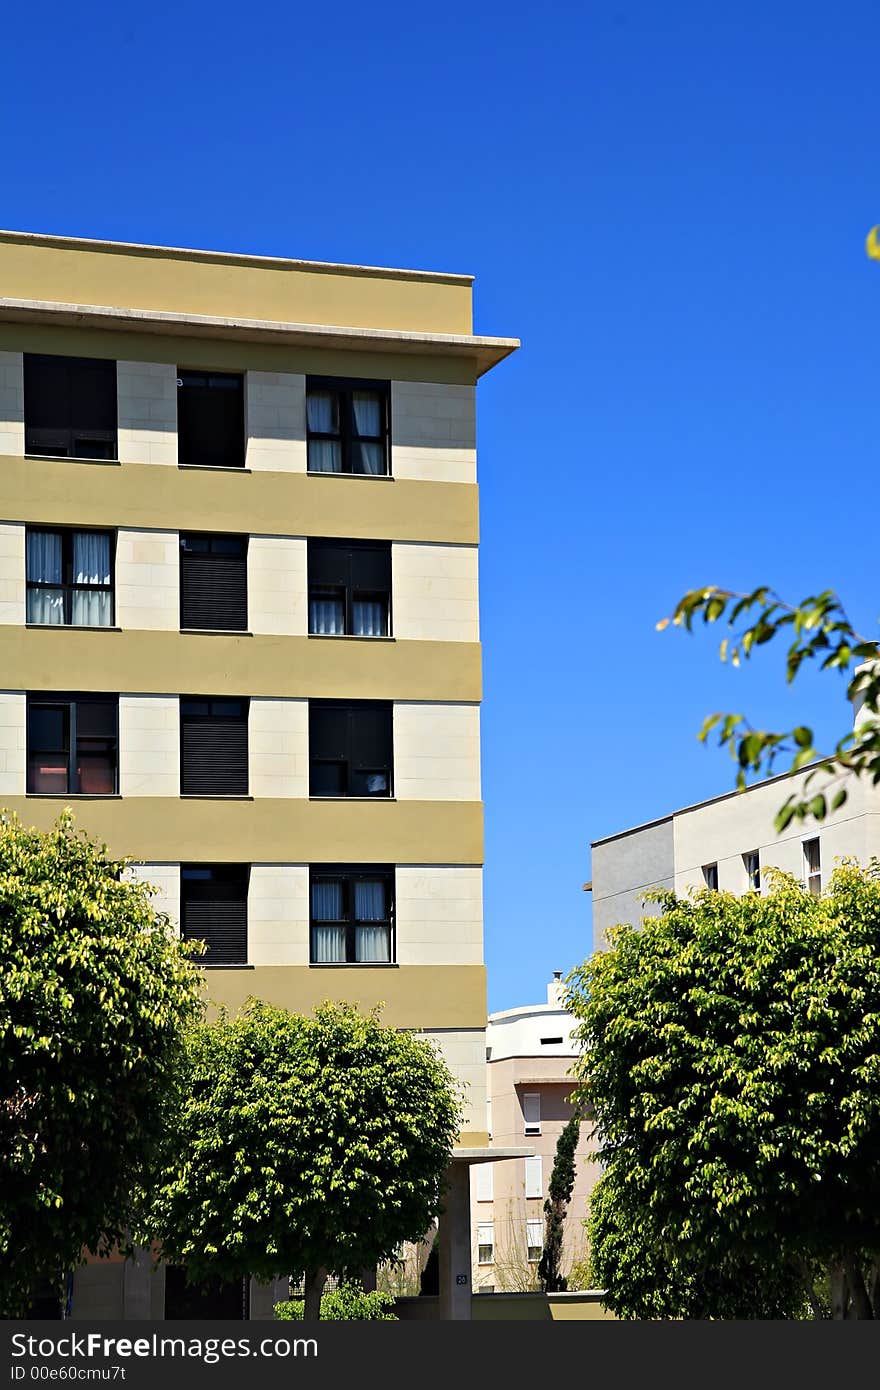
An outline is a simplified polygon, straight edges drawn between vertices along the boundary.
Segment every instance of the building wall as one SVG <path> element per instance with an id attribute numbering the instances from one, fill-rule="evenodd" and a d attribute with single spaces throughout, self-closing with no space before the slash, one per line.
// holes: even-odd
<path id="1" fill-rule="evenodd" d="M 141 631 L 178 631 L 180 627 L 179 534 L 175 531 L 148 531 L 119 527 L 116 540 L 116 626 Z"/>
<path id="2" fill-rule="evenodd" d="M 0 350 L 0 455 L 24 456 L 24 407 L 23 362 L 21 351 Z"/>
<path id="3" fill-rule="evenodd" d="M 602 949 L 607 943 L 607 930 L 619 923 L 638 923 L 647 911 L 642 901 L 642 894 L 652 888 L 670 888 L 674 886 L 675 860 L 673 820 L 669 817 L 664 820 L 609 841 L 600 841 L 592 846 L 592 896 L 594 949 Z"/>
<path id="4" fill-rule="evenodd" d="M 393 381 L 392 385 L 391 408 L 392 437 L 395 459 L 395 476 L 402 478 L 467 483 L 476 482 L 476 444 L 475 393 L 473 387 L 425 381 Z"/>
<path id="5" fill-rule="evenodd" d="M 463 545 L 419 544 L 398 542 L 392 545 L 392 603 L 394 635 L 399 639 L 412 639 L 422 641 L 479 642 L 478 552 L 475 546 Z"/>
<path id="6" fill-rule="evenodd" d="M 118 454 L 121 461 L 170 466 L 176 466 L 178 461 L 177 440 L 177 367 L 174 363 L 127 361 L 117 361 Z"/>
<path id="7" fill-rule="evenodd" d="M 0 523 L 0 624 L 22 625 L 25 621 L 25 527 L 15 523 Z"/>
<path id="8" fill-rule="evenodd" d="M 252 469 L 305 473 L 307 465 L 305 419 L 305 375 L 289 373 L 251 371 L 247 373 L 245 395 L 247 448 L 246 453 L 246 466 Z"/>

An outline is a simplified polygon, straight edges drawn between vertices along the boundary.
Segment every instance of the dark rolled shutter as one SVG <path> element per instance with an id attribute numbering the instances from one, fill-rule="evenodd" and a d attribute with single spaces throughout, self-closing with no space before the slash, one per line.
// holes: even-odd
<path id="1" fill-rule="evenodd" d="M 355 705 L 351 706 L 351 764 L 354 769 L 392 769 L 392 707 L 390 703 Z"/>
<path id="2" fill-rule="evenodd" d="M 243 377 L 229 374 L 181 371 L 178 380 L 178 433 L 179 461 L 186 466 L 243 467 L 245 463 Z"/>
<path id="3" fill-rule="evenodd" d="M 349 759 L 349 720 L 347 707 L 314 701 L 310 703 L 310 756 L 312 760 L 317 759 L 337 761 Z"/>
<path id="4" fill-rule="evenodd" d="M 115 360 L 95 359 L 73 359 L 70 364 L 71 426 L 75 434 L 96 434 L 102 436 L 106 433 L 115 437 L 117 426 L 117 369 Z"/>
<path id="5" fill-rule="evenodd" d="M 349 547 L 310 540 L 308 549 L 309 583 L 311 587 L 348 587 L 350 580 L 350 569 L 351 553 Z"/>
<path id="6" fill-rule="evenodd" d="M 351 552 L 351 583 L 353 591 L 367 591 L 377 593 L 390 593 L 391 585 L 391 557 L 390 544 L 375 546 L 354 547 Z"/>
<path id="7" fill-rule="evenodd" d="M 207 942 L 208 950 L 199 960 L 203 965 L 242 964 L 247 963 L 247 893 L 248 873 L 246 865 L 217 866 L 206 881 L 188 882 L 185 868 L 182 877 L 182 934 L 185 940 L 199 939 Z"/>
<path id="8" fill-rule="evenodd" d="M 191 550 L 187 548 L 187 539 L 184 535 L 181 539 L 181 627 L 185 629 L 200 629 L 226 631 L 246 631 L 248 622 L 247 606 L 247 546 L 242 538 L 239 554 L 218 553 L 210 549 Z"/>
<path id="9" fill-rule="evenodd" d="M 189 716 L 181 704 L 181 794 L 212 796 L 248 794 L 248 740 L 247 701 L 241 701 L 245 711 L 242 717 L 216 716 Z"/>

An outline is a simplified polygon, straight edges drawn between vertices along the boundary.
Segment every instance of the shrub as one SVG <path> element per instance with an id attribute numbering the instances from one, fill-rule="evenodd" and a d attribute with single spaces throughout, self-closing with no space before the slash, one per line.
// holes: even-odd
<path id="1" fill-rule="evenodd" d="M 324 1294 L 321 1300 L 321 1320 L 357 1321 L 364 1320 L 397 1320 L 393 1312 L 394 1300 L 390 1295 L 377 1291 L 367 1293 L 354 1285 L 343 1285 L 335 1291 Z M 303 1320 L 304 1299 L 296 1299 L 277 1303 L 273 1309 L 276 1320 Z"/>

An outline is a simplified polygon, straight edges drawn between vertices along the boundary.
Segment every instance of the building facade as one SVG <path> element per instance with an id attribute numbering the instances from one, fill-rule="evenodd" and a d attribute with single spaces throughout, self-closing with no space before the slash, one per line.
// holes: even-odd
<path id="1" fill-rule="evenodd" d="M 570 1098 L 575 1084 L 570 1071 L 579 1049 L 572 1035 L 577 1021 L 562 1007 L 559 972 L 548 985 L 546 1002 L 490 1014 L 487 1031 L 487 1126 L 492 1134 L 490 1147 L 510 1153 L 516 1146 L 528 1146 L 523 1157 L 471 1167 L 471 1211 L 473 1278 L 475 1292 L 525 1291 L 536 1287 L 544 1234 L 544 1201 L 547 1195 L 559 1136 L 573 1113 Z M 589 1196 L 599 1172 L 590 1155 L 593 1148 L 590 1125 L 582 1123 L 576 1158 L 576 1180 L 564 1230 L 564 1272 L 587 1252 L 583 1225 Z"/>
<path id="2" fill-rule="evenodd" d="M 774 818 L 789 796 L 803 786 L 807 771 L 766 779 L 741 792 L 731 792 L 682 809 L 660 819 L 592 843 L 592 887 L 594 948 L 603 949 L 609 929 L 619 923 L 635 924 L 652 912 L 651 904 L 643 904 L 643 893 L 653 888 L 669 888 L 680 894 L 691 888 L 710 887 L 739 894 L 762 887 L 771 866 L 789 873 L 819 893 L 838 859 L 851 856 L 864 863 L 880 853 L 880 791 L 866 780 L 847 778 L 847 802 L 820 822 L 793 822 L 779 835 L 774 828 Z M 813 792 L 821 788 L 821 778 L 810 785 Z"/>
<path id="3" fill-rule="evenodd" d="M 0 233 L 0 525 L 0 805 L 43 828 L 71 805 L 80 825 L 128 856 L 184 936 L 206 939 L 205 978 L 209 1000 L 235 1008 L 250 994 L 305 1013 L 326 997 L 385 1007 L 384 1022 L 427 1032 L 468 1089 L 460 1150 L 485 1147 L 485 976 L 482 951 L 479 622 L 475 394 L 477 379 L 519 344 L 473 335 L 470 277 Z M 126 1310 L 126 1270 L 113 1285 L 117 1317 Z"/>

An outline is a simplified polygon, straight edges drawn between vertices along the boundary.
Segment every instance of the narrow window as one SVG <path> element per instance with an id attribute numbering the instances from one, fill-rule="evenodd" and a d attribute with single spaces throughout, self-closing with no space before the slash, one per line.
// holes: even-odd
<path id="1" fill-rule="evenodd" d="M 540 1261 L 543 1248 L 543 1224 L 541 1219 L 529 1219 L 525 1222 L 526 1230 L 527 1260 L 531 1263 Z"/>
<path id="2" fill-rule="evenodd" d="M 115 459 L 117 455 L 117 401 L 116 362 L 112 360 L 24 354 L 25 452 L 34 455 L 96 459 Z"/>
<path id="3" fill-rule="evenodd" d="M 311 902 L 311 946 L 310 959 L 312 964 L 373 964 L 390 963 L 393 959 L 393 870 L 386 868 L 313 868 L 311 872 L 310 892 Z"/>
<path id="4" fill-rule="evenodd" d="M 524 1093 L 522 1100 L 524 1127 L 524 1135 L 541 1135 L 541 1098 L 540 1093 Z"/>
<path id="5" fill-rule="evenodd" d="M 330 701 L 311 701 L 309 709 L 310 733 L 310 796 L 315 797 L 390 797 L 392 793 L 392 706 L 390 702 L 354 702 L 350 704 Z"/>
<path id="6" fill-rule="evenodd" d="M 26 621 L 30 624 L 112 627 L 114 619 L 113 562 L 113 535 L 109 532 L 26 528 Z"/>
<path id="7" fill-rule="evenodd" d="M 475 1164 L 476 1172 L 475 1185 L 476 1191 L 475 1195 L 478 1202 L 492 1202 L 494 1195 L 494 1165 L 490 1163 Z"/>
<path id="8" fill-rule="evenodd" d="M 240 964 L 247 963 L 247 907 L 249 866 L 241 864 L 185 865 L 181 866 L 181 934 L 185 940 L 204 940 L 208 948 L 206 954 L 198 958 L 199 963 L 206 966 Z"/>
<path id="9" fill-rule="evenodd" d="M 182 533 L 180 537 L 180 629 L 215 631 L 246 631 L 248 622 L 247 560 L 248 537 L 239 535 Z"/>
<path id="10" fill-rule="evenodd" d="M 332 542 L 310 539 L 308 550 L 309 584 L 309 631 L 311 635 L 332 636 L 385 637 L 390 634 L 391 543 Z"/>
<path id="11" fill-rule="evenodd" d="M 743 853 L 743 862 L 746 874 L 748 891 L 759 892 L 761 884 L 759 850 Z"/>
<path id="12" fill-rule="evenodd" d="M 718 867 L 717 862 L 708 864 L 703 866 L 702 870 L 705 886 L 712 891 L 717 891 L 718 887 Z"/>
<path id="13" fill-rule="evenodd" d="M 238 375 L 180 370 L 178 378 L 178 461 L 181 466 L 196 466 L 220 468 L 242 468 L 245 464 L 243 377 Z"/>
<path id="14" fill-rule="evenodd" d="M 183 698 L 180 703 L 181 751 L 181 794 L 198 796 L 246 796 L 248 792 L 248 721 L 249 701 L 242 699 Z"/>
<path id="15" fill-rule="evenodd" d="M 388 382 L 350 381 L 313 377 L 307 379 L 307 433 L 308 471 L 312 473 L 345 473 L 378 476 L 389 474 L 388 426 L 389 400 Z"/>
<path id="16" fill-rule="evenodd" d="M 78 794 L 96 796 L 114 795 L 117 789 L 118 697 L 47 696 L 28 696 L 27 723 L 27 790 L 29 794 L 58 795 Z"/>
<path id="17" fill-rule="evenodd" d="M 542 1157 L 539 1155 L 525 1158 L 525 1198 L 543 1198 L 543 1170 Z"/>
<path id="18" fill-rule="evenodd" d="M 494 1222 L 486 1222 L 478 1224 L 477 1231 L 478 1253 L 478 1263 L 482 1265 L 494 1263 Z"/>
<path id="19" fill-rule="evenodd" d="M 803 842 L 804 868 L 805 880 L 810 893 L 817 898 L 821 893 L 821 872 L 820 841 L 818 837 Z"/>

